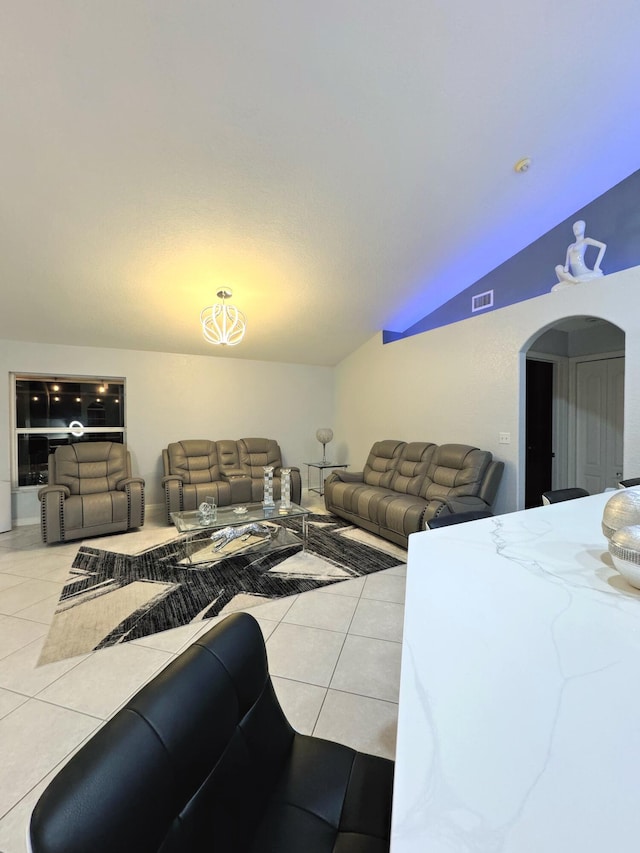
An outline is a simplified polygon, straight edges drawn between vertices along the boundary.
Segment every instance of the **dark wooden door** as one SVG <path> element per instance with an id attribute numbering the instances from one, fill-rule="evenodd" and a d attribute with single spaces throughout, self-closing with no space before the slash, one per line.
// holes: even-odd
<path id="1" fill-rule="evenodd" d="M 540 506 L 542 502 L 541 495 L 552 487 L 552 467 L 553 453 L 552 440 L 553 418 L 553 363 L 533 360 L 527 360 L 526 367 L 526 459 L 525 482 L 525 508 Z"/>

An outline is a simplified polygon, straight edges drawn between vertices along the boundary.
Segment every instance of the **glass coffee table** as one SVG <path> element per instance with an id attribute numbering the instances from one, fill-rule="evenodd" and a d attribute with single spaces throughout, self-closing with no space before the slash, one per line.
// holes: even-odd
<path id="1" fill-rule="evenodd" d="M 232 556 L 258 551 L 262 554 L 299 544 L 306 549 L 308 531 L 307 524 L 308 510 L 294 504 L 284 508 L 281 501 L 276 501 L 274 507 L 265 507 L 261 502 L 239 506 L 217 507 L 216 519 L 206 518 L 197 510 L 170 513 L 170 517 L 179 533 L 184 534 L 186 542 L 187 561 L 192 564 L 215 562 Z M 280 523 L 293 518 L 300 518 L 302 522 L 302 539 Z M 212 537 L 199 536 L 204 531 L 211 531 Z"/>

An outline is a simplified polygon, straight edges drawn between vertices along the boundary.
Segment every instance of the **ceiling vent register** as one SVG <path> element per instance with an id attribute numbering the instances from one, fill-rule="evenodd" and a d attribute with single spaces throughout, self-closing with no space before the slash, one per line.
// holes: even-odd
<path id="1" fill-rule="evenodd" d="M 492 290 L 472 296 L 472 312 L 476 312 L 482 310 L 493 307 L 494 303 L 494 291 Z"/>

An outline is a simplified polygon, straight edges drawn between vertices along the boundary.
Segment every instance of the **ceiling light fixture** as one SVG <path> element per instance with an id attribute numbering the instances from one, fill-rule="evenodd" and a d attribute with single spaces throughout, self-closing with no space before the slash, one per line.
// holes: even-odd
<path id="1" fill-rule="evenodd" d="M 235 306 L 225 304 L 225 300 L 231 297 L 233 292 L 229 289 L 225 288 L 218 291 L 217 295 L 223 302 L 203 309 L 200 316 L 204 338 L 209 342 L 218 345 L 234 346 L 241 342 L 244 336 L 246 327 L 246 317 Z"/>

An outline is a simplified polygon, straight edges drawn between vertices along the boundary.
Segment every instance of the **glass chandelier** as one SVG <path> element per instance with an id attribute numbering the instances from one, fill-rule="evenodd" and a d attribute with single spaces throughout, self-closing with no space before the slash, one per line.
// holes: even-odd
<path id="1" fill-rule="evenodd" d="M 241 342 L 244 336 L 246 327 L 246 317 L 235 306 L 226 304 L 225 300 L 232 296 L 232 290 L 224 288 L 218 291 L 217 295 L 222 301 L 218 304 L 207 307 L 202 310 L 200 317 L 204 338 L 212 344 L 226 346 L 234 346 Z"/>

